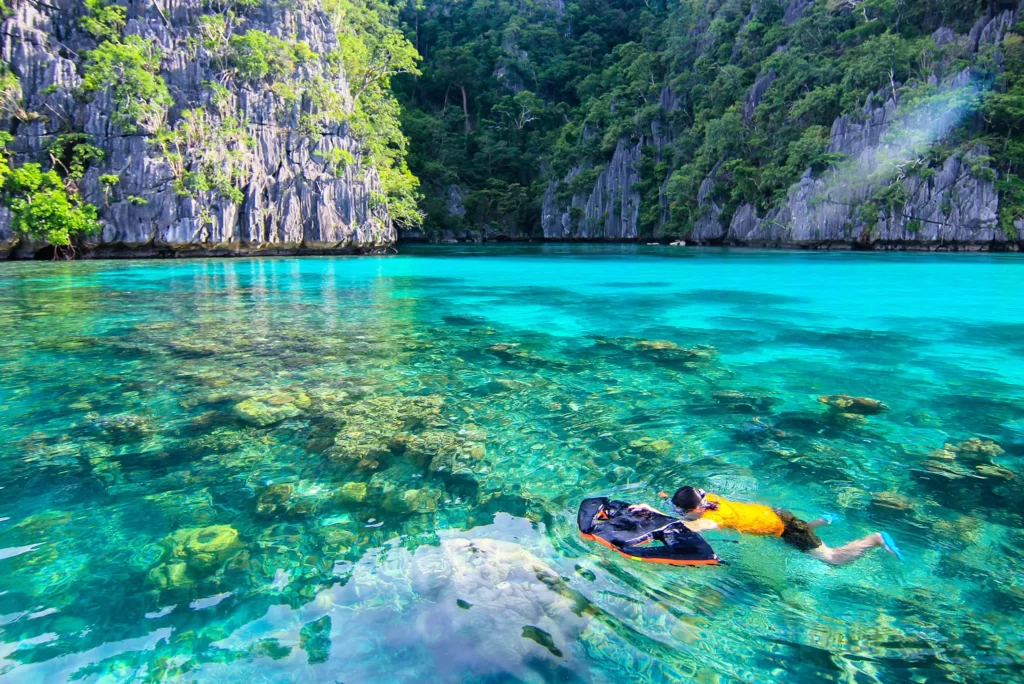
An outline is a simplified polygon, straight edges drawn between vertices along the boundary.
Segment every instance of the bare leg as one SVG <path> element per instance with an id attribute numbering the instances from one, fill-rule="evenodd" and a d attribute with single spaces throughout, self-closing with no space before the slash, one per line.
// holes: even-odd
<path id="1" fill-rule="evenodd" d="M 825 525 L 831 524 L 831 521 L 824 518 L 819 518 L 812 521 L 807 522 L 807 526 L 812 530 Z"/>
<path id="2" fill-rule="evenodd" d="M 837 548 L 830 548 L 824 545 L 809 551 L 809 555 L 827 564 L 838 566 L 847 564 L 861 557 L 869 550 L 876 547 L 884 547 L 885 543 L 879 533 L 875 533 Z"/>

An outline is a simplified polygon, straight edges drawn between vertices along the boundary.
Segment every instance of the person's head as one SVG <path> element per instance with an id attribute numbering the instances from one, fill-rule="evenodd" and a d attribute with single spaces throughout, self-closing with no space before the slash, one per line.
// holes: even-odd
<path id="1" fill-rule="evenodd" d="M 678 489 L 672 497 L 672 504 L 678 513 L 685 519 L 694 520 L 701 517 L 705 510 L 712 510 L 717 507 L 705 499 L 706 492 L 704 490 L 695 488 L 690 486 L 685 486 Z"/>

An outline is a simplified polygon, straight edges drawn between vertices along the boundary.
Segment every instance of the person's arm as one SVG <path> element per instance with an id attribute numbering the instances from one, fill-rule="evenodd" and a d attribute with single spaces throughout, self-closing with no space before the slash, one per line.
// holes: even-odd
<path id="1" fill-rule="evenodd" d="M 637 504 L 629 506 L 628 510 L 633 512 L 646 511 L 656 514 L 663 515 L 667 515 L 658 510 L 653 508 L 647 504 Z M 676 517 L 674 516 L 667 516 L 670 517 Z"/>
<path id="2" fill-rule="evenodd" d="M 686 520 L 681 521 L 687 528 L 695 532 L 707 531 L 716 529 L 720 526 L 715 521 L 705 518 L 701 518 L 692 521 Z"/>

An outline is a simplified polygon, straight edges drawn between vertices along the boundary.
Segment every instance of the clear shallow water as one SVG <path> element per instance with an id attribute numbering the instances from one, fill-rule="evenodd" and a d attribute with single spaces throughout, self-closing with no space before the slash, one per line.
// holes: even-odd
<path id="1" fill-rule="evenodd" d="M 553 246 L 447 250 L 422 248 L 396 257 L 0 264 L 0 679 L 7 681 L 690 681 L 1009 681 L 1024 676 L 1023 488 L 1024 316 L 1019 296 L 1024 259 L 998 255 L 865 255 Z M 580 497 L 600 493 L 648 503 L 685 481 L 734 497 L 790 508 L 805 517 L 831 511 L 838 520 L 821 534 L 833 546 L 879 528 L 892 532 L 909 556 L 903 565 L 879 551 L 844 569 L 826 568 L 772 540 L 711 534 L 728 568 L 670 569 L 636 564 L 577 538 L 573 516 Z M 892 410 L 863 418 L 838 416 L 816 397 L 836 393 L 874 397 Z"/>

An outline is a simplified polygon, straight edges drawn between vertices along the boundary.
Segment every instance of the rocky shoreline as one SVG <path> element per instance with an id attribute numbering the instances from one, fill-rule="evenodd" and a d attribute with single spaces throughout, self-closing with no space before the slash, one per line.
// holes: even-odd
<path id="1" fill-rule="evenodd" d="M 381 255 L 397 252 L 394 245 L 377 246 L 371 245 L 349 245 L 330 248 L 308 248 L 300 246 L 291 248 L 273 247 L 262 247 L 257 245 L 226 248 L 221 246 L 203 247 L 146 246 L 135 248 L 129 248 L 122 245 L 105 245 L 96 247 L 76 247 L 71 258 L 77 260 L 182 259 L 271 257 L 312 256 L 360 256 Z M 53 247 L 46 245 L 40 247 L 16 247 L 7 253 L 0 251 L 0 260 L 17 261 L 61 259 L 64 255 L 56 255 Z"/>
<path id="2" fill-rule="evenodd" d="M 335 247 L 262 247 L 258 245 L 229 247 L 219 246 L 207 247 L 191 246 L 184 248 L 167 245 L 159 246 L 126 247 L 122 245 L 80 246 L 73 254 L 74 259 L 175 259 L 328 256 L 376 256 L 400 253 L 403 247 L 426 245 L 540 245 L 544 244 L 670 246 L 682 249 L 695 248 L 766 249 L 784 251 L 930 252 L 983 253 L 1011 253 L 1024 252 L 1024 241 L 1008 242 L 910 242 L 880 241 L 875 243 L 822 241 L 809 242 L 767 241 L 740 242 L 719 240 L 713 241 L 688 242 L 684 245 L 673 245 L 669 240 L 645 241 L 622 239 L 545 239 L 541 238 L 493 239 L 449 239 L 443 240 L 403 239 L 386 246 L 346 245 Z M 0 260 L 49 260 L 56 257 L 51 246 L 34 244 L 16 245 L 7 251 L 0 250 Z"/>
<path id="3" fill-rule="evenodd" d="M 538 238 L 509 238 L 501 236 L 496 238 L 469 237 L 440 239 L 408 238 L 402 236 L 396 244 L 396 248 L 411 244 L 627 244 L 646 246 L 717 247 L 803 251 L 896 251 L 919 252 L 1024 252 L 1024 240 L 1011 241 L 969 242 L 881 241 L 869 243 L 857 241 L 754 241 L 716 240 L 686 241 L 686 245 L 674 245 L 672 239 L 666 238 L 648 240 L 587 238 L 566 239 Z"/>

